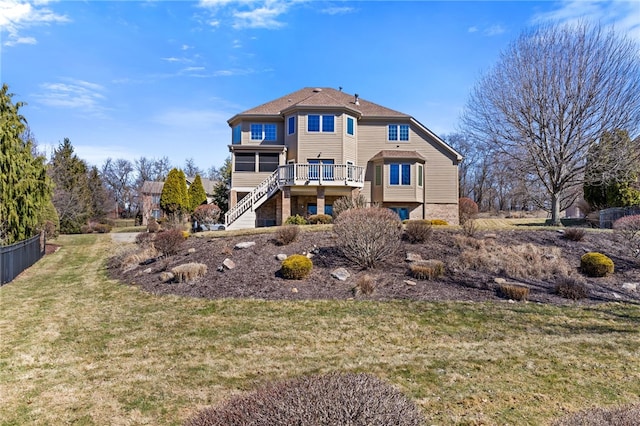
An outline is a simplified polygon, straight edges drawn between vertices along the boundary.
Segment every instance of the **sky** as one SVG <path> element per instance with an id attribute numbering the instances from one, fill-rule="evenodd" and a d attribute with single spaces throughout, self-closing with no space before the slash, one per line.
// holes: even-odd
<path id="1" fill-rule="evenodd" d="M 28 104 L 21 109 L 39 146 L 48 156 L 65 138 L 69 138 L 78 157 L 99 168 L 106 159 L 167 158 L 179 168 L 191 157 L 202 170 L 223 165 L 232 135 L 227 120 L 238 113 L 305 87 L 332 87 L 412 116 L 439 135 L 455 132 L 470 91 L 482 73 L 492 68 L 503 50 L 525 30 L 539 24 L 587 21 L 613 26 L 616 32 L 640 42 L 640 1 L 352 1 L 295 0 L 95 1 L 0 0 L 0 75 L 14 99 Z"/>

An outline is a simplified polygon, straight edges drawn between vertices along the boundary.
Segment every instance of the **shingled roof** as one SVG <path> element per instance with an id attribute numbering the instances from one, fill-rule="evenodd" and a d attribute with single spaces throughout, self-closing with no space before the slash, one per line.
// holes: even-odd
<path id="1" fill-rule="evenodd" d="M 376 160 L 393 158 L 396 159 L 415 159 L 423 162 L 427 161 L 425 157 L 416 151 L 400 150 L 383 150 L 378 152 L 375 156 L 371 158 L 371 161 L 376 161 Z"/>
<path id="2" fill-rule="evenodd" d="M 285 111 L 294 107 L 301 108 L 308 107 L 312 108 L 325 107 L 342 107 L 357 112 L 363 117 L 383 117 L 410 118 L 409 115 L 390 109 L 358 97 L 356 105 L 356 96 L 331 88 L 315 88 L 307 87 L 243 112 L 235 116 L 227 122 L 232 123 L 238 116 L 249 115 L 280 115 Z"/>

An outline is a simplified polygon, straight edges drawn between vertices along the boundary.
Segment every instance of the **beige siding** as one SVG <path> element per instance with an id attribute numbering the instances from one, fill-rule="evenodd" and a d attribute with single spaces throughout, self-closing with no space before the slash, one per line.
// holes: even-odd
<path id="1" fill-rule="evenodd" d="M 357 134 L 357 119 L 353 117 L 343 113 L 340 119 L 343 131 L 343 141 L 344 147 L 343 154 L 342 163 L 345 164 L 349 161 L 354 162 L 354 164 L 358 164 L 357 161 Z M 354 122 L 354 135 L 352 136 L 347 134 L 347 117 L 353 118 Z"/>
<path id="2" fill-rule="evenodd" d="M 272 120 L 267 120 L 259 119 L 253 120 L 250 119 L 241 121 L 242 136 L 241 141 L 241 145 L 283 145 L 285 142 L 284 135 L 285 137 L 285 124 L 282 119 Z M 277 128 L 276 141 L 263 141 L 251 140 L 251 124 L 276 124 Z"/>
<path id="3" fill-rule="evenodd" d="M 287 157 L 285 163 L 290 160 L 296 160 L 297 156 L 298 138 L 299 133 L 300 135 L 300 116 L 294 115 L 296 122 L 296 128 L 295 133 L 291 134 L 292 135 L 287 134 L 286 129 L 288 119 L 291 115 L 285 117 L 284 132 L 285 130 L 285 144 L 287 147 Z"/>
<path id="4" fill-rule="evenodd" d="M 308 159 L 332 159 L 338 164 L 343 164 L 343 124 L 341 118 L 342 114 L 336 115 L 334 133 L 320 132 L 307 132 L 307 116 L 308 112 L 299 113 L 298 139 L 297 162 L 302 163 L 306 163 Z M 318 114 L 323 115 L 323 113 L 315 112 L 310 112 L 312 114 Z"/>
<path id="5" fill-rule="evenodd" d="M 452 154 L 446 151 L 436 142 L 431 140 L 428 135 L 411 125 L 409 141 L 405 142 L 395 141 L 387 142 L 387 126 L 391 122 L 379 120 L 361 120 L 358 124 L 358 165 L 366 167 L 369 159 L 382 150 L 389 149 L 411 150 L 419 152 L 426 158 L 425 173 L 426 201 L 430 203 L 457 203 L 458 195 L 458 181 L 456 159 Z M 373 179 L 373 175 L 367 174 L 367 180 Z"/>
<path id="6" fill-rule="evenodd" d="M 272 174 L 268 172 L 257 173 L 259 172 L 232 172 L 232 182 L 231 184 L 232 188 L 241 187 L 255 187 Z"/>

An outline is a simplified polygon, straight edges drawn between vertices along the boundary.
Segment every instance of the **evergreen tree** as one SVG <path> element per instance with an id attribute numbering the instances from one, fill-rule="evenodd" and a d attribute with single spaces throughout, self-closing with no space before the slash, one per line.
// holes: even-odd
<path id="1" fill-rule="evenodd" d="M 194 181 L 188 189 L 188 195 L 190 207 L 189 209 L 190 213 L 193 213 L 197 207 L 204 203 L 206 203 L 207 199 L 206 193 L 199 174 L 196 174 Z"/>
<path id="2" fill-rule="evenodd" d="M 231 185 L 231 161 L 230 157 L 227 157 L 222 167 L 216 172 L 219 174 L 220 180 L 214 187 L 213 194 L 213 203 L 220 207 L 222 218 L 228 210 L 229 192 Z"/>
<path id="3" fill-rule="evenodd" d="M 93 214 L 92 218 L 99 221 L 105 219 L 111 210 L 110 199 L 109 194 L 101 177 L 97 167 L 93 165 L 88 174 L 88 184 L 91 197 L 91 210 Z"/>
<path id="4" fill-rule="evenodd" d="M 27 127 L 25 118 L 18 111 L 24 105 L 21 101 L 14 104 L 7 85 L 3 84 L 0 90 L 0 244 L 9 244 L 29 238 L 37 233 L 41 224 L 42 210 L 50 199 L 50 188 L 43 156 L 34 155 L 35 150 L 31 138 L 22 138 Z"/>
<path id="5" fill-rule="evenodd" d="M 49 172 L 54 184 L 53 201 L 60 219 L 60 232 L 65 233 L 80 233 L 81 228 L 93 215 L 91 195 L 88 176 L 88 168 L 86 163 L 75 155 L 73 147 L 69 139 L 65 138 L 58 148 L 54 150 L 50 164 Z"/>
<path id="6" fill-rule="evenodd" d="M 182 171 L 174 168 L 170 171 L 164 184 L 160 200 L 160 206 L 170 219 L 174 222 L 182 222 L 183 219 L 183 215 L 189 211 L 189 202 L 186 184 L 186 177 Z"/>

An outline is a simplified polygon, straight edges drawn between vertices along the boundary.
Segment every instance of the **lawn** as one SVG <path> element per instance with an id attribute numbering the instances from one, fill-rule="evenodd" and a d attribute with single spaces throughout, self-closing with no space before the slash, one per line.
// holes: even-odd
<path id="1" fill-rule="evenodd" d="M 587 308 L 501 302 L 491 303 L 457 303 L 342 301 L 287 302 L 251 300 L 210 300 L 151 295 L 107 279 L 104 260 L 115 250 L 107 233 L 59 237 L 60 251 L 48 256 L 11 283 L 0 288 L 0 421 L 2 425 L 44 424 L 115 425 L 179 425 L 200 407 L 220 402 L 230 395 L 252 389 L 264 381 L 332 371 L 369 372 L 394 384 L 419 404 L 430 424 L 544 424 L 570 410 L 640 401 L 640 305 L 605 304 Z"/>

